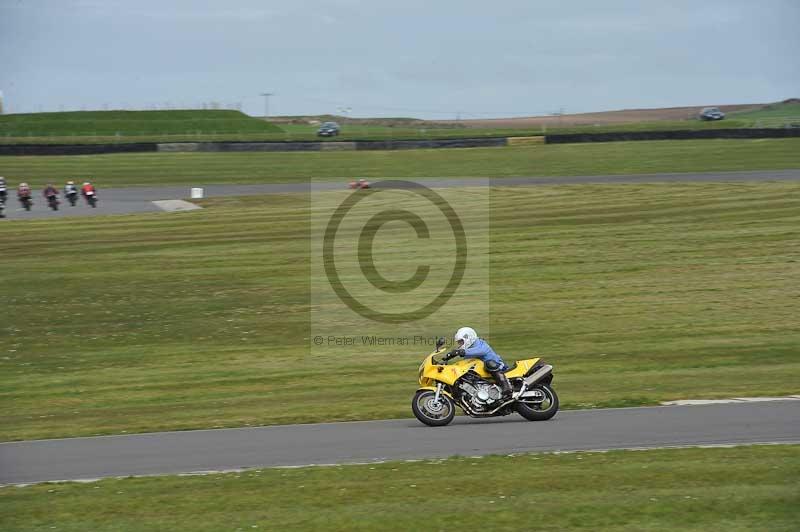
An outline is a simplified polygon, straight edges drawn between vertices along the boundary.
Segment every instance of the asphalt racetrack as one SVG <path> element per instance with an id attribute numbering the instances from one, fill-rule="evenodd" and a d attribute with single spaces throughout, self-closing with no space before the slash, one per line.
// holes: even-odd
<path id="1" fill-rule="evenodd" d="M 253 428 L 223 429 L 0 443 L 0 485 L 62 480 L 75 480 L 134 475 L 151 475 L 233 470 L 245 468 L 364 462 L 527 452 L 626 449 L 680 446 L 752 444 L 757 443 L 800 443 L 800 400 L 777 400 L 762 402 L 564 411 L 548 421 L 530 422 L 516 415 L 480 420 L 457 417 L 450 426 L 433 428 L 422 425 L 415 419 L 277 426 Z"/>
<path id="2" fill-rule="evenodd" d="M 654 174 L 603 176 L 476 178 L 415 178 L 409 180 L 432 188 L 475 186 L 523 186 L 569 184 L 626 184 L 688 182 L 737 182 L 800 181 L 800 169 L 787 170 L 667 174 Z M 37 190 L 34 199 L 34 208 L 29 212 L 23 211 L 12 191 L 7 204 L 6 215 L 8 220 L 78 216 L 159 212 L 163 210 L 153 201 L 189 199 L 191 187 L 181 186 L 114 188 L 103 189 L 101 182 L 98 192 L 99 203 L 96 209 L 89 208 L 81 198 L 77 206 L 72 207 L 63 199 L 58 211 L 51 211 Z M 332 190 L 344 190 L 351 179 L 343 177 L 339 182 L 311 182 L 284 184 L 229 185 L 196 185 L 203 188 L 205 197 L 220 197 Z M 380 188 L 380 180 L 374 180 L 373 187 Z M 397 177 L 390 179 L 401 180 L 405 178 Z"/>

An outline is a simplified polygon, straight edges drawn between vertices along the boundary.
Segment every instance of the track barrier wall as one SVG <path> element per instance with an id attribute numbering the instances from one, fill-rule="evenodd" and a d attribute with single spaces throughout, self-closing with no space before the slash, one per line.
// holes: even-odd
<path id="1" fill-rule="evenodd" d="M 651 140 L 681 140 L 704 139 L 736 139 L 759 138 L 777 138 L 800 137 L 800 128 L 755 128 L 751 129 L 732 129 L 698 130 L 658 131 L 589 133 L 546 135 L 545 142 L 549 144 L 560 143 L 605 142 Z"/>
<path id="2" fill-rule="evenodd" d="M 732 139 L 779 138 L 800 137 L 800 128 L 755 128 L 749 129 L 688 130 L 559 134 L 542 136 L 470 138 L 418 140 L 376 140 L 317 142 L 313 141 L 293 142 L 194 142 L 148 143 L 80 144 L 0 144 L 0 155 L 76 155 L 159 152 L 294 152 L 317 151 L 355 151 L 457 148 L 516 146 L 535 146 L 545 143 L 549 144 L 651 140 Z"/>
<path id="3" fill-rule="evenodd" d="M 100 154 L 123 153 L 135 153 L 154 152 L 158 151 L 158 145 L 155 143 L 121 143 L 117 144 L 90 144 L 58 145 L 32 144 L 0 145 L 0 155 L 81 155 Z"/>
<path id="4" fill-rule="evenodd" d="M 508 137 L 507 142 L 508 146 L 528 146 L 537 145 L 545 143 L 545 136 L 531 136 L 527 137 Z"/>

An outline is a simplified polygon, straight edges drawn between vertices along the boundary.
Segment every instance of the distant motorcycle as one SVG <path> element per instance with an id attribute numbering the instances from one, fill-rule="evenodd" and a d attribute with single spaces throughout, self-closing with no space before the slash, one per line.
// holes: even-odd
<path id="1" fill-rule="evenodd" d="M 5 201 L 1 199 L 0 200 L 0 219 L 5 218 L 5 213 L 4 215 L 5 209 Z"/>
<path id="2" fill-rule="evenodd" d="M 78 194 L 77 192 L 70 192 L 66 194 L 66 197 L 69 202 L 71 206 L 75 206 L 77 202 Z"/>
<path id="3" fill-rule="evenodd" d="M 30 196 L 21 196 L 20 198 L 19 196 L 19 201 L 22 206 L 26 211 L 30 211 L 33 204 L 32 200 Z"/>
<path id="4" fill-rule="evenodd" d="M 56 195 L 52 195 L 47 197 L 48 206 L 54 211 L 57 211 L 59 203 L 58 198 Z"/>
<path id="5" fill-rule="evenodd" d="M 370 188 L 370 184 L 367 180 L 362 178 L 357 181 L 351 181 L 349 184 L 349 188 L 352 189 L 366 189 Z"/>
<path id="6" fill-rule="evenodd" d="M 98 202 L 95 191 L 86 191 L 85 193 L 84 191 L 84 196 L 88 205 L 89 205 L 93 208 L 96 208 L 97 200 Z"/>

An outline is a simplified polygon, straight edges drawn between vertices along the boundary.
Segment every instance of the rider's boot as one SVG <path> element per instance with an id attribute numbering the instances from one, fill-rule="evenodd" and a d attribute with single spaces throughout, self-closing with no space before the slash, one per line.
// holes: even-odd
<path id="1" fill-rule="evenodd" d="M 497 371 L 491 373 L 494 379 L 501 389 L 502 399 L 504 401 L 508 401 L 512 396 L 513 391 L 510 383 L 508 379 L 503 371 Z"/>

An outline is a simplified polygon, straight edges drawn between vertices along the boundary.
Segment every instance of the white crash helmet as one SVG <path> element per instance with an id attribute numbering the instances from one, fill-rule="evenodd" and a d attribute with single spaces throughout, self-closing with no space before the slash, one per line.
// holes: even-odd
<path id="1" fill-rule="evenodd" d="M 471 347 L 478 338 L 478 336 L 475 330 L 469 327 L 461 327 L 456 331 L 454 338 L 456 345 L 463 341 L 462 345 L 458 346 L 464 349 Z"/>
<path id="2" fill-rule="evenodd" d="M 68 180 L 66 184 L 69 185 L 74 185 L 74 181 L 70 180 L 69 182 Z"/>

